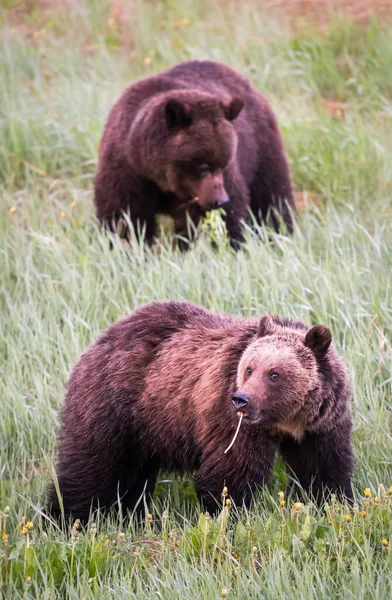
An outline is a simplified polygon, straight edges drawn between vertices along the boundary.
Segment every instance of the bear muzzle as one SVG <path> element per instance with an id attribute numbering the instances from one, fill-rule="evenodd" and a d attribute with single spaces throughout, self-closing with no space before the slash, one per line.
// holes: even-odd
<path id="1" fill-rule="evenodd" d="M 244 420 L 250 424 L 266 424 L 270 423 L 272 424 L 276 421 L 276 417 L 265 407 L 260 406 L 259 404 L 251 395 L 244 391 L 238 390 L 233 394 L 231 398 L 233 405 L 236 410 L 237 414 L 242 413 Z"/>
<path id="2" fill-rule="evenodd" d="M 244 392 L 238 391 L 232 397 L 232 402 L 234 406 L 237 410 L 240 410 L 244 408 L 249 404 L 250 400 L 250 396 Z"/>
<path id="3" fill-rule="evenodd" d="M 229 202 L 229 197 L 225 190 L 224 189 L 222 193 L 216 200 L 216 206 L 219 207 L 220 207 L 228 202 Z"/>
<path id="4" fill-rule="evenodd" d="M 223 179 L 223 175 L 222 171 L 217 173 L 212 173 L 204 177 L 201 182 L 198 190 L 197 201 L 200 207 L 205 210 L 212 210 L 220 207 L 228 203 L 230 198 L 225 188 Z"/>
<path id="5" fill-rule="evenodd" d="M 220 194 L 213 198 L 195 197 L 194 200 L 203 210 L 207 211 L 216 209 L 221 207 L 229 202 L 229 197 L 224 189 Z"/>

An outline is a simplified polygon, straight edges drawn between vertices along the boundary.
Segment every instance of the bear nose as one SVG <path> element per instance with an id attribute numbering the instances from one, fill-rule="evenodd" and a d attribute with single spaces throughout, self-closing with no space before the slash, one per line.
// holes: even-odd
<path id="1" fill-rule="evenodd" d="M 226 192 L 224 192 L 217 198 L 216 203 L 217 207 L 221 206 L 229 201 L 229 197 Z"/>
<path id="2" fill-rule="evenodd" d="M 247 394 L 243 392 L 236 392 L 232 397 L 232 401 L 235 407 L 235 408 L 240 409 L 246 406 L 250 401 L 250 396 Z"/>

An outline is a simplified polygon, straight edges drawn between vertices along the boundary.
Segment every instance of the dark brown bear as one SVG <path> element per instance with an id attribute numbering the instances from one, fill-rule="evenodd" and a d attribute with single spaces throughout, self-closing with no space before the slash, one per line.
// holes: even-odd
<path id="1" fill-rule="evenodd" d="M 210 61 L 192 61 L 177 66 L 163 73 L 135 83 L 124 92 L 110 113 L 100 145 L 98 172 L 95 181 L 95 201 L 98 218 L 112 229 L 120 229 L 125 225 L 121 215 L 123 211 L 129 211 L 136 232 L 144 229 L 145 239 L 150 243 L 155 235 L 157 214 L 165 214 L 174 218 L 175 232 L 184 238 L 188 238 L 187 213 L 195 226 L 206 212 L 222 205 L 226 213 L 226 225 L 232 245 L 236 247 L 243 240 L 242 221 L 248 221 L 250 209 L 259 223 L 267 218 L 270 208 L 280 213 L 290 232 L 292 228 L 291 210 L 295 209 L 288 167 L 281 138 L 275 117 L 268 103 L 250 84 L 247 80 L 226 66 Z M 272 214 L 272 222 L 278 230 L 278 219 Z"/>
<path id="2" fill-rule="evenodd" d="M 159 469 L 197 472 L 195 481 L 198 494 L 207 509 L 213 511 L 224 484 L 237 505 L 249 505 L 253 491 L 267 481 L 278 450 L 302 486 L 320 502 L 324 493 L 333 492 L 352 501 L 351 476 L 353 461 L 351 440 L 350 391 L 344 366 L 331 341 L 330 331 L 321 325 L 309 329 L 301 323 L 278 317 L 242 318 L 213 314 L 198 306 L 184 302 L 154 302 L 139 309 L 107 329 L 81 357 L 70 378 L 63 409 L 57 475 L 66 515 L 85 520 L 94 506 L 107 509 L 121 499 L 123 509 L 133 509 L 144 492 L 152 492 Z M 49 496 L 52 513 L 58 515 L 61 510 L 54 485 Z M 239 412 L 243 413 L 243 422 L 233 447 L 225 453 L 236 430 Z"/>

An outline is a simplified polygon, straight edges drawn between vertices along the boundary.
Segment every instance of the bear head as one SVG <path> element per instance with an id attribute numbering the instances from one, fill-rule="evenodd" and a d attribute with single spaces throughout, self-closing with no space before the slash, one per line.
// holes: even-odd
<path id="1" fill-rule="evenodd" d="M 243 101 L 238 97 L 223 99 L 212 94 L 189 90 L 177 90 L 158 95 L 150 106 L 145 108 L 146 113 L 136 120 L 132 128 L 132 148 L 139 144 L 140 152 L 144 153 L 143 164 L 149 177 L 164 191 L 175 195 L 179 202 L 179 208 L 195 202 L 204 212 L 224 205 L 229 199 L 224 183 L 223 172 L 236 155 L 237 137 L 233 122 L 239 115 L 244 105 Z M 149 140 L 144 139 L 148 130 Z M 139 127 L 144 130 L 138 135 Z"/>
<path id="2" fill-rule="evenodd" d="M 318 325 L 306 331 L 288 327 L 282 327 L 275 323 L 270 316 L 265 316 L 260 319 L 257 339 L 248 346 L 241 357 L 238 368 L 236 385 L 237 389 L 232 397 L 233 409 L 244 416 L 244 423 L 251 425 L 259 424 L 272 430 L 287 433 L 297 439 L 301 439 L 304 433 L 325 411 L 326 392 L 323 388 L 323 378 L 321 372 L 331 344 L 331 334 L 328 328 Z"/>

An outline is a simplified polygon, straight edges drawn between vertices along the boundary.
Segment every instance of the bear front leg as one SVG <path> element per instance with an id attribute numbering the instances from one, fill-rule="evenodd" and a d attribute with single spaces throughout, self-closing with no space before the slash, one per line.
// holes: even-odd
<path id="1" fill-rule="evenodd" d="M 307 432 L 300 443 L 289 437 L 285 438 L 281 445 L 280 452 L 285 461 L 290 473 L 295 476 L 305 491 L 320 505 L 332 492 L 341 500 L 346 500 L 353 505 L 353 494 L 351 480 L 353 468 L 353 451 L 350 436 L 351 424 L 344 425 L 340 424 L 335 431 L 320 433 L 313 433 Z"/>
<path id="2" fill-rule="evenodd" d="M 222 500 L 221 496 L 223 488 L 227 487 L 229 496 L 238 508 L 244 506 L 248 508 L 251 504 L 254 492 L 266 484 L 274 464 L 277 447 L 277 443 L 272 439 L 265 443 L 259 439 L 255 440 L 256 446 L 252 449 L 234 446 L 225 454 L 225 450 L 231 440 L 229 439 L 226 447 L 220 445 L 211 452 L 206 452 L 203 457 L 200 469 L 195 481 L 197 494 L 205 509 L 212 514 L 220 511 L 222 506 Z M 246 462 L 248 457 L 252 457 L 252 462 Z"/>
<path id="3" fill-rule="evenodd" d="M 244 224 L 249 220 L 250 200 L 250 195 L 248 187 L 237 168 L 233 166 L 225 175 L 224 180 L 227 193 L 229 197 L 229 202 L 222 207 L 226 214 L 224 218 L 231 246 L 236 250 L 240 250 L 241 244 L 245 241 L 244 232 Z"/>

